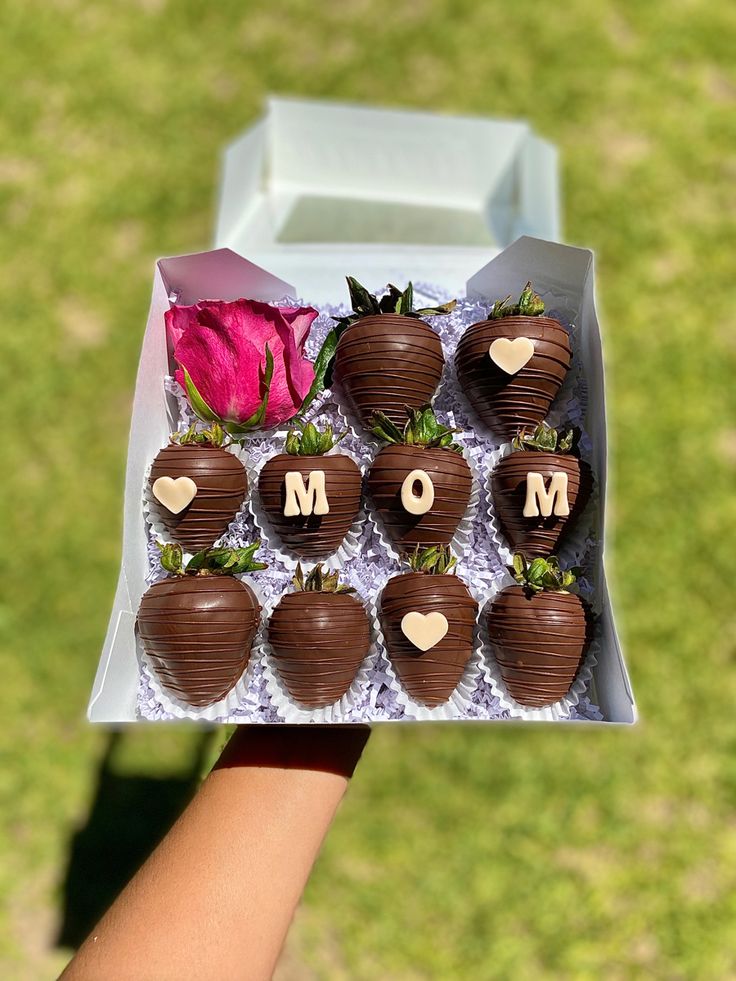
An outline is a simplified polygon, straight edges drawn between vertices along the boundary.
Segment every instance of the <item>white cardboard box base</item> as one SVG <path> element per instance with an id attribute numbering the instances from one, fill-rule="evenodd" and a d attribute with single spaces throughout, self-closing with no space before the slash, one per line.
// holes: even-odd
<path id="1" fill-rule="evenodd" d="M 135 615 L 143 592 L 148 569 L 147 540 L 140 499 L 145 471 L 160 448 L 166 444 L 175 418 L 162 384 L 169 367 L 163 315 L 173 295 L 183 304 L 211 298 L 234 299 L 242 296 L 273 302 L 288 294 L 312 301 L 308 284 L 291 285 L 225 248 L 200 254 L 160 260 L 155 270 L 153 294 L 136 383 L 126 477 L 123 556 L 118 589 L 88 709 L 90 721 L 112 723 L 137 721 L 136 700 L 140 670 L 135 635 Z M 581 337 L 580 352 L 588 388 L 585 424 L 594 446 L 594 468 L 598 476 L 601 502 L 605 499 L 606 431 L 600 334 L 594 304 L 593 256 L 589 251 L 523 237 L 486 264 L 467 281 L 468 296 L 490 300 L 509 294 L 518 294 L 529 277 L 540 291 L 550 290 L 565 296 Z M 593 697 L 607 722 L 634 723 L 637 713 L 615 629 L 606 585 L 601 548 L 598 552 L 595 579 L 601 616 L 601 651 L 593 673 Z M 447 285 L 439 268 L 430 279 L 437 285 Z M 344 299 L 343 289 L 328 298 L 335 304 Z M 602 536 L 604 515 L 599 514 L 599 525 Z M 407 276 L 395 277 L 402 283 Z"/>

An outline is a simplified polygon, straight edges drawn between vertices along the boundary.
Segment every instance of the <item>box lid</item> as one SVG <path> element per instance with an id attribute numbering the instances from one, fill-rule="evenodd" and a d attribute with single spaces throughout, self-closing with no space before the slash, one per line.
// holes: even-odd
<path id="1" fill-rule="evenodd" d="M 284 279 L 299 281 L 304 296 L 318 303 L 342 296 L 346 271 L 374 287 L 393 279 L 436 280 L 439 268 L 447 290 L 460 292 L 471 273 L 524 233 L 555 241 L 560 238 L 557 154 L 552 145 L 534 135 L 526 122 L 368 108 L 345 104 L 271 98 L 263 117 L 225 150 L 215 243 L 250 257 Z"/>

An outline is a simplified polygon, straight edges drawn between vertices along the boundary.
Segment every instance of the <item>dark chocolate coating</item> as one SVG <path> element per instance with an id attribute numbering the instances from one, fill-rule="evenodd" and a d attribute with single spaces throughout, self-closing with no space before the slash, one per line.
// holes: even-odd
<path id="1" fill-rule="evenodd" d="M 197 494 L 189 505 L 176 516 L 159 504 L 161 519 L 170 537 L 187 551 L 196 552 L 209 547 L 222 536 L 237 513 L 247 493 L 248 483 L 246 472 L 241 462 L 231 453 L 219 447 L 191 444 L 184 445 L 172 444 L 159 452 L 153 463 L 150 476 L 150 487 L 159 477 L 169 476 L 175 479 L 182 476 L 190 477 L 197 486 Z"/>
<path id="2" fill-rule="evenodd" d="M 568 330 L 557 321 L 548 317 L 513 316 L 474 324 L 461 337 L 455 353 L 455 362 L 460 386 L 482 421 L 503 439 L 511 439 L 522 426 L 532 427 L 543 421 L 566 376 L 571 360 L 571 351 Z M 535 352 L 530 361 L 515 374 L 509 375 L 492 361 L 489 352 L 490 343 L 499 338 L 513 339 L 521 336 L 530 338 L 534 343 Z"/>
<path id="3" fill-rule="evenodd" d="M 592 489 L 592 474 L 589 466 L 572 455 L 534 451 L 516 451 L 501 459 L 491 475 L 491 485 L 494 505 L 501 529 L 513 551 L 523 553 L 527 559 L 553 554 L 566 528 L 572 524 L 585 508 Z M 542 474 L 546 486 L 555 471 L 568 473 L 568 501 L 570 512 L 569 516 L 524 517 L 523 512 L 526 496 L 526 478 L 529 471 Z"/>
<path id="4" fill-rule="evenodd" d="M 334 377 L 340 383 L 354 411 L 366 428 L 370 428 L 372 413 L 377 410 L 384 412 L 400 429 L 407 419 L 406 407 L 418 408 L 430 402 L 438 386 L 444 365 L 441 340 L 428 324 L 420 319 L 398 314 L 382 314 L 363 318 L 349 326 L 339 340 L 335 356 Z"/>
<path id="5" fill-rule="evenodd" d="M 233 688 L 245 670 L 260 617 L 260 607 L 250 587 L 230 575 L 172 577 L 156 583 L 144 594 L 138 611 L 137 624 L 144 647 L 162 684 L 181 700 L 193 706 L 200 707 L 219 701 Z"/>
<path id="6" fill-rule="evenodd" d="M 532 593 L 517 584 L 506 588 L 494 598 L 487 619 L 490 639 L 507 690 L 518 703 L 531 707 L 541 707 L 558 701 L 567 694 L 578 671 L 592 636 L 592 619 L 588 606 L 576 594 L 544 591 Z"/>
<path id="7" fill-rule="evenodd" d="M 416 545 L 423 547 L 449 544 L 468 506 L 472 485 L 471 471 L 463 456 L 449 449 L 427 448 L 399 445 L 388 445 L 377 454 L 368 475 L 368 487 L 374 503 L 393 542 L 403 551 L 413 550 Z M 413 469 L 424 470 L 432 480 L 435 496 L 433 507 L 423 515 L 412 515 L 403 508 L 401 501 L 401 488 L 404 480 Z"/>
<path id="8" fill-rule="evenodd" d="M 386 584 L 380 599 L 380 620 L 389 656 L 405 688 L 414 699 L 428 706 L 435 706 L 447 701 L 455 689 L 472 654 L 474 630 L 478 607 L 465 584 L 454 575 L 434 575 L 419 573 L 409 573 L 394 577 Z M 448 631 L 439 643 L 424 653 L 414 646 L 401 630 L 401 621 L 406 614 L 413 611 L 426 614 L 436 611 L 442 613 L 448 621 Z"/>
<path id="9" fill-rule="evenodd" d="M 268 627 L 268 635 L 281 677 L 288 691 L 296 701 L 313 708 L 330 705 L 346 693 L 370 647 L 371 637 L 370 623 L 362 603 L 350 594 L 323 593 L 310 591 L 299 591 L 285 594 L 272 613 Z"/>
<path id="10" fill-rule="evenodd" d="M 351 458 L 340 454 L 321 456 L 296 456 L 280 454 L 267 461 L 258 476 L 258 488 L 263 506 L 273 526 L 286 546 L 299 556 L 314 558 L 327 555 L 335 551 L 340 545 L 360 510 L 362 476 L 359 468 Z M 301 473 L 306 483 L 310 472 L 323 469 L 325 476 L 325 490 L 330 511 L 327 515 L 285 517 L 283 511 L 285 500 L 285 474 L 294 470 Z"/>

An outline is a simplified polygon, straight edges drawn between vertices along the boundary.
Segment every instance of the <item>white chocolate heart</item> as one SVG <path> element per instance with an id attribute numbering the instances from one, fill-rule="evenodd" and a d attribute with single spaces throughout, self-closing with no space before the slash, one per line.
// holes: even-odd
<path id="1" fill-rule="evenodd" d="M 442 640 L 448 631 L 448 621 L 442 613 L 435 611 L 428 614 L 423 614 L 417 611 L 413 611 L 406 614 L 401 620 L 401 631 L 414 646 L 424 652 L 432 648 Z"/>
<path id="2" fill-rule="evenodd" d="M 511 375 L 515 374 L 523 368 L 534 355 L 534 342 L 528 337 L 521 336 L 513 339 L 505 338 L 498 338 L 492 342 L 489 348 L 489 355 L 492 361 L 504 372 Z"/>
<path id="3" fill-rule="evenodd" d="M 175 479 L 169 476 L 163 476 L 156 479 L 152 487 L 153 496 L 168 510 L 174 514 L 178 514 L 188 506 L 197 494 L 197 485 L 190 477 L 184 476 Z"/>

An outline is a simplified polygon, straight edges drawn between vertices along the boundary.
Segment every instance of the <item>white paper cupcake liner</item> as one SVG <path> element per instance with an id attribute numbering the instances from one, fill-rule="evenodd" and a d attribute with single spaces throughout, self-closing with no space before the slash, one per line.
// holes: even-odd
<path id="1" fill-rule="evenodd" d="M 476 470 L 473 456 L 464 449 L 463 456 L 468 464 L 471 474 L 471 491 L 468 505 L 465 514 L 461 519 L 449 546 L 452 553 L 457 558 L 461 557 L 472 541 L 473 537 L 473 527 L 479 506 L 481 494 L 479 476 Z M 403 558 L 391 539 L 378 511 L 370 498 L 370 494 L 366 493 L 366 510 L 369 520 L 380 543 L 380 547 L 397 563 L 401 563 Z"/>
<path id="2" fill-rule="evenodd" d="M 360 553 L 366 519 L 365 509 L 362 503 L 359 512 L 337 550 L 315 559 L 311 557 L 306 558 L 289 549 L 279 536 L 262 504 L 258 490 L 258 480 L 261 470 L 271 457 L 263 460 L 253 475 L 252 491 L 249 496 L 248 507 L 263 540 L 288 570 L 295 571 L 297 564 L 310 565 L 319 562 L 331 571 L 339 571 L 352 558 Z M 350 448 L 339 443 L 333 455 L 341 454 L 353 460 L 361 471 L 361 479 L 364 479 L 364 467 L 359 456 Z M 296 467 L 300 457 L 294 457 Z M 271 455 L 275 456 L 284 451 L 278 451 Z"/>
<path id="3" fill-rule="evenodd" d="M 207 706 L 197 707 L 188 704 L 163 686 L 149 657 L 144 650 L 142 641 L 136 630 L 139 661 L 147 682 L 165 713 L 174 718 L 223 723 L 238 709 L 253 701 L 253 692 L 251 682 L 261 634 L 265 631 L 267 620 L 267 610 L 262 596 L 258 588 L 248 577 L 236 577 L 247 584 L 252 589 L 261 608 L 260 621 L 251 648 L 249 659 L 242 674 L 234 686 L 224 698 Z"/>
<path id="4" fill-rule="evenodd" d="M 333 703 L 323 707 L 311 708 L 300 703 L 291 696 L 281 678 L 278 667 L 278 662 L 268 640 L 268 631 L 264 630 L 259 643 L 258 654 L 261 661 L 266 688 L 272 705 L 281 720 L 286 723 L 343 723 L 359 721 L 365 721 L 364 714 L 360 707 L 366 700 L 366 693 L 371 684 L 371 669 L 377 660 L 378 654 L 375 631 L 371 631 L 371 645 L 367 654 L 359 666 L 354 678 L 345 694 Z M 369 613 L 364 597 L 357 597 Z"/>
<path id="5" fill-rule="evenodd" d="M 155 538 L 165 544 L 175 541 L 164 522 L 166 510 L 153 495 L 151 488 L 150 476 L 154 461 L 151 461 L 145 472 L 142 493 L 142 507 L 145 520 Z M 223 542 L 237 523 L 240 516 L 247 508 L 249 497 L 253 494 L 254 480 L 254 474 L 249 464 L 247 450 L 239 444 L 233 443 L 222 448 L 237 458 L 244 466 L 248 481 L 248 489 L 242 503 L 223 534 L 213 543 L 213 547 L 217 546 Z M 184 557 L 189 558 L 194 553 L 186 552 Z"/>
<path id="6" fill-rule="evenodd" d="M 597 539 L 590 533 L 599 504 L 597 492 L 597 481 L 594 474 L 594 482 L 590 497 L 583 510 L 570 527 L 566 528 L 561 542 L 555 553 L 559 559 L 563 568 L 581 564 L 583 558 Z M 500 558 L 505 566 L 510 566 L 513 561 L 514 552 L 502 531 L 496 510 L 492 491 L 491 476 L 499 462 L 513 451 L 512 444 L 508 442 L 486 455 L 487 472 L 484 476 L 483 490 L 485 510 L 492 540 Z"/>
<path id="7" fill-rule="evenodd" d="M 479 596 L 472 586 L 468 586 L 471 594 L 478 604 L 478 613 L 474 629 L 473 650 L 458 684 L 446 702 L 434 707 L 429 707 L 413 698 L 403 685 L 391 661 L 386 642 L 381 626 L 379 612 L 380 590 L 370 609 L 374 629 L 378 644 L 381 667 L 387 678 L 388 687 L 395 693 L 396 701 L 403 709 L 406 718 L 418 721 L 449 721 L 467 718 L 474 708 L 473 697 L 483 680 L 491 681 L 482 656 L 479 619 L 483 607 Z M 393 576 L 388 576 L 385 585 Z"/>
<path id="8" fill-rule="evenodd" d="M 502 708 L 508 711 L 510 717 L 531 721 L 556 721 L 569 719 L 572 711 L 589 691 L 593 669 L 597 662 L 600 647 L 595 635 L 591 643 L 570 689 L 564 698 L 550 705 L 539 708 L 532 708 L 518 703 L 509 693 L 502 679 L 501 671 L 492 649 L 485 616 L 480 617 L 483 658 L 488 674 L 488 679 L 492 693 L 496 696 Z M 491 595 L 487 598 L 484 610 L 487 610 L 495 595 L 507 586 L 515 584 L 513 578 L 509 575 L 498 580 Z"/>

